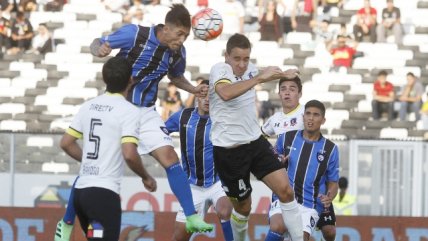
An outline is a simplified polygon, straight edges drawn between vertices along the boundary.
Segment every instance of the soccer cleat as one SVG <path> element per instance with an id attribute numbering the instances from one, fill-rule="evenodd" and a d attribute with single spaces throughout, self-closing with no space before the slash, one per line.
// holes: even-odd
<path id="1" fill-rule="evenodd" d="M 200 233 L 201 232 L 209 232 L 213 230 L 214 226 L 205 222 L 204 222 L 201 216 L 197 214 L 190 215 L 192 216 L 187 217 L 186 226 L 186 231 L 190 233 L 196 232 Z"/>
<path id="2" fill-rule="evenodd" d="M 73 225 L 66 224 L 62 219 L 57 223 L 57 224 L 55 236 L 54 241 L 69 241 L 73 227 Z"/>

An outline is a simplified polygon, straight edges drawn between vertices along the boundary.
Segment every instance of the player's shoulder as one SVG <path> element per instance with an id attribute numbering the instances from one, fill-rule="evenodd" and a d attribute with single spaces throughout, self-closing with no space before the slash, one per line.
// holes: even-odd
<path id="1" fill-rule="evenodd" d="M 211 69 L 211 73 L 218 73 L 224 71 L 230 71 L 234 72 L 233 71 L 232 67 L 228 64 L 224 62 L 219 62 L 214 65 L 213 66 Z"/>

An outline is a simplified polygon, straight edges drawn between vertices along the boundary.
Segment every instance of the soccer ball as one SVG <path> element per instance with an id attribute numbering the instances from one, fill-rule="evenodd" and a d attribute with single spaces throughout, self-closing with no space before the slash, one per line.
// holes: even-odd
<path id="1" fill-rule="evenodd" d="M 207 41 L 214 39 L 220 35 L 222 31 L 223 27 L 223 21 L 221 16 L 216 10 L 209 8 L 205 8 L 196 13 L 192 18 L 192 27 L 194 35 L 198 38 L 202 40 Z"/>

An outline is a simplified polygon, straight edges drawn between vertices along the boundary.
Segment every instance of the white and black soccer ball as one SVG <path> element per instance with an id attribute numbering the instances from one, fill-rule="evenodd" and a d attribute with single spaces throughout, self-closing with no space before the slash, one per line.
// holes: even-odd
<path id="1" fill-rule="evenodd" d="M 221 15 L 216 10 L 209 8 L 205 8 L 196 13 L 192 18 L 192 29 L 195 36 L 200 39 L 206 41 L 213 40 L 221 34 L 223 27 L 223 21 Z"/>

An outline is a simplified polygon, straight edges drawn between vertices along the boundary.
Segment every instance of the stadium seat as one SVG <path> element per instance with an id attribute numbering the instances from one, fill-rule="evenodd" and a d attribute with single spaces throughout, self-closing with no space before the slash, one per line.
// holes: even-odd
<path id="1" fill-rule="evenodd" d="M 5 130 L 18 131 L 22 131 L 26 130 L 26 125 L 25 121 L 17 120 L 4 120 L 0 122 L 0 130 Z"/>
<path id="2" fill-rule="evenodd" d="M 380 138 L 391 139 L 405 139 L 408 137 L 408 133 L 407 129 L 403 128 L 382 128 L 380 132 Z"/>
<path id="3" fill-rule="evenodd" d="M 11 84 L 11 80 L 8 78 L 0 78 L 0 88 L 6 88 L 10 87 Z"/>
<path id="4" fill-rule="evenodd" d="M 24 113 L 25 111 L 25 106 L 24 104 L 14 103 L 1 103 L 0 106 L 0 113 L 10 113 L 13 115 L 19 113 Z"/>
<path id="5" fill-rule="evenodd" d="M 52 147 L 54 143 L 53 138 L 50 136 L 29 136 L 27 139 L 26 144 L 27 146 L 42 147 Z"/>

